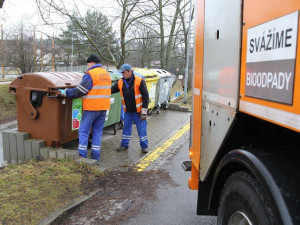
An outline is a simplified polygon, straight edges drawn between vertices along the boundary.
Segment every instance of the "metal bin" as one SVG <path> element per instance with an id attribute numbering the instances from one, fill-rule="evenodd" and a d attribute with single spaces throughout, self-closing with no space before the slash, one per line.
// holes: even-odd
<path id="1" fill-rule="evenodd" d="M 160 112 L 160 108 L 163 107 L 165 109 L 167 109 L 167 104 L 169 100 L 172 86 L 174 78 L 171 73 L 168 72 L 162 69 L 151 69 L 153 70 L 156 72 L 157 72 L 159 79 L 157 84 L 156 97 L 156 104 L 157 111 L 158 115 Z"/>
<path id="2" fill-rule="evenodd" d="M 80 108 L 80 99 L 69 99 L 58 97 L 58 93 L 57 89 L 74 87 L 82 80 L 83 74 L 72 72 L 37 72 L 24 74 L 15 79 L 10 85 L 10 93 L 16 95 L 18 130 L 22 132 L 26 132 L 30 134 L 31 138 L 44 140 L 47 146 L 58 147 L 67 142 L 78 138 L 78 130 L 80 123 L 82 105 Z M 72 104 L 75 108 L 72 112 Z"/>

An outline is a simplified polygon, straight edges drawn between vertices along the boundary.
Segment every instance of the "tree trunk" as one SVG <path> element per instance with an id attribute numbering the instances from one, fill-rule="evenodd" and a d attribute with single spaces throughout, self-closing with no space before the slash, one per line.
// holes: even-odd
<path id="1" fill-rule="evenodd" d="M 164 61 L 165 54 L 164 54 L 165 52 L 164 47 L 165 49 L 164 34 L 164 28 L 163 13 L 162 0 L 159 0 L 159 13 L 160 29 L 160 34 L 161 38 L 160 45 L 161 46 L 160 49 L 161 49 L 160 52 L 160 57 L 161 67 L 162 69 L 166 69 L 165 66 L 165 59 Z"/>
<path id="2" fill-rule="evenodd" d="M 174 15 L 171 29 L 169 37 L 169 40 L 167 45 L 166 56 L 166 70 L 169 70 L 169 59 L 171 51 L 171 50 L 173 43 L 173 39 L 175 31 L 176 24 L 178 16 L 180 12 L 180 6 L 181 0 L 177 0 L 176 3 L 176 10 Z"/>
<path id="3" fill-rule="evenodd" d="M 2 8 L 5 0 L 0 0 L 0 10 Z"/>

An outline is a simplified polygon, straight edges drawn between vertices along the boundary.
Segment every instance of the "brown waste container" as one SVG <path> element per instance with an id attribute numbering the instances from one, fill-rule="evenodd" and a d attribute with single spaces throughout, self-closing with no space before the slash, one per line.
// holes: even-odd
<path id="1" fill-rule="evenodd" d="M 10 85 L 10 93 L 16 95 L 17 114 L 18 126 L 18 131 L 29 133 L 31 138 L 43 140 L 45 141 L 47 146 L 58 147 L 67 142 L 78 138 L 78 130 L 73 130 L 72 125 L 72 104 L 73 100 L 59 97 L 59 91 L 56 89 L 74 87 L 82 80 L 83 74 L 74 72 L 39 72 L 24 74 L 15 79 Z"/>

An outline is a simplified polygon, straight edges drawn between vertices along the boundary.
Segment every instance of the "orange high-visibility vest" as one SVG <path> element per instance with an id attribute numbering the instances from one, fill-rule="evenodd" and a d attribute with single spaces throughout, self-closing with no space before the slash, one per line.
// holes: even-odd
<path id="1" fill-rule="evenodd" d="M 97 67 L 87 72 L 91 77 L 93 81 L 93 86 L 89 93 L 87 95 L 83 96 L 83 110 L 95 111 L 102 110 L 109 110 L 110 108 L 111 85 L 111 79 L 109 73 L 104 69 L 100 67 Z"/>
<path id="2" fill-rule="evenodd" d="M 139 89 L 140 85 L 142 81 L 142 78 L 135 75 L 134 76 L 134 86 L 135 98 L 136 108 L 138 113 L 141 112 L 142 108 L 142 96 Z M 120 91 L 121 99 L 124 110 L 126 113 L 126 107 L 123 93 L 122 89 L 123 85 L 123 79 L 120 79 L 118 82 L 118 86 Z"/>

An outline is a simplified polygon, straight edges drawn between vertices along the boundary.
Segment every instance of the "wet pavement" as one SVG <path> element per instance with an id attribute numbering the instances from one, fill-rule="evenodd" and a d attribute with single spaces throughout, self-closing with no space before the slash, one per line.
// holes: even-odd
<path id="1" fill-rule="evenodd" d="M 181 166 L 182 162 L 188 160 L 189 156 L 189 133 L 187 130 L 153 162 L 142 172 L 130 169 L 122 171 L 114 171 L 106 175 L 105 180 L 100 179 L 97 185 L 100 189 L 94 196 L 59 219 L 57 224 L 66 225 L 76 225 L 99 224 L 108 225 L 112 224 L 127 225 L 152 225 L 156 224 L 167 225 L 188 225 L 193 224 L 216 225 L 216 217 L 212 216 L 196 216 L 197 200 L 197 191 L 193 191 L 188 188 L 188 179 L 190 176 L 190 172 L 184 172 Z M 162 145 L 169 141 L 167 139 Z M 175 136 L 181 131 L 177 131 Z M 153 151 L 150 155 L 156 151 Z"/>
<path id="2" fill-rule="evenodd" d="M 122 130 L 118 130 L 116 135 L 113 135 L 113 127 L 106 127 L 103 132 L 103 134 L 100 157 L 99 169 L 102 170 L 109 169 L 107 170 L 115 169 L 119 170 L 126 167 L 131 166 L 145 156 L 145 153 L 142 153 L 140 148 L 139 139 L 135 125 L 133 125 L 132 134 L 128 150 L 121 152 L 115 150 L 120 146 L 122 134 Z M 154 149 L 184 125 L 188 122 L 191 114 L 182 112 L 174 111 L 167 111 L 163 111 L 159 114 L 154 113 L 147 118 L 147 124 L 148 126 L 147 133 L 149 145 L 149 152 Z M 77 141 L 70 145 L 66 144 L 64 147 L 68 149 L 77 149 Z"/>
<path id="3" fill-rule="evenodd" d="M 60 221 L 60 224 L 121 224 L 125 225 L 134 224 L 143 224 L 147 225 L 158 224 L 172 225 L 175 224 L 203 224 L 212 225 L 216 224 L 216 217 L 200 216 L 196 216 L 197 198 L 197 191 L 191 191 L 188 187 L 187 183 L 190 176 L 189 172 L 184 172 L 181 166 L 181 162 L 188 159 L 189 131 L 185 132 L 182 137 L 177 140 L 164 152 L 142 173 L 129 169 L 145 156 L 140 150 L 139 141 L 135 125 L 134 124 L 129 150 L 122 152 L 117 152 L 116 149 L 120 144 L 122 133 L 120 129 L 115 136 L 112 127 L 106 127 L 103 132 L 102 147 L 100 162 L 98 166 L 100 170 L 116 170 L 114 176 L 102 183 L 102 191 L 97 195 L 69 214 L 65 219 Z M 181 128 L 189 122 L 190 113 L 166 110 L 161 112 L 161 114 L 154 114 L 147 119 L 148 125 L 149 152 L 164 144 L 168 138 L 172 137 Z M 2 139 L 1 134 L 3 130 L 17 129 L 17 124 L 15 120 L 14 122 L 0 125 L 0 161 L 2 156 Z M 76 150 L 78 141 L 74 140 L 63 147 Z"/>
<path id="4" fill-rule="evenodd" d="M 189 189 L 188 184 L 188 180 L 191 175 L 191 172 L 185 172 L 181 165 L 183 161 L 189 160 L 189 132 L 187 132 L 177 141 L 153 163 L 145 170 L 165 171 L 169 174 L 171 182 L 166 179 L 157 179 L 158 188 L 155 191 L 155 199 L 148 199 L 143 206 L 139 208 L 136 214 L 120 224 L 125 225 L 152 225 L 156 224 L 167 225 L 190 225 L 194 224 L 213 225 L 217 224 L 216 217 L 214 216 L 200 216 L 196 215 L 197 207 L 198 191 Z"/>
<path id="5" fill-rule="evenodd" d="M 135 125 L 133 125 L 132 134 L 128 151 L 118 152 L 115 150 L 120 146 L 122 134 L 122 130 L 118 130 L 116 135 L 114 135 L 113 127 L 106 127 L 103 131 L 102 145 L 101 148 L 100 162 L 98 166 L 101 171 L 115 169 L 113 170 L 118 170 L 131 166 L 140 160 L 140 159 L 146 155 L 140 151 L 139 139 Z M 158 146 L 179 129 L 185 124 L 189 121 L 191 113 L 187 112 L 174 111 L 166 110 L 161 110 L 160 114 L 156 114 L 155 110 L 152 115 L 147 118 L 148 130 L 147 128 L 148 135 L 147 133 L 149 144 L 149 152 L 154 149 Z M 7 130 L 17 130 L 17 122 L 15 121 L 9 123 L 0 125 L 0 167 L 2 164 L 3 158 L 2 131 Z M 67 149 L 72 149 L 77 150 L 78 140 L 73 141 L 65 144 L 63 147 Z"/>

